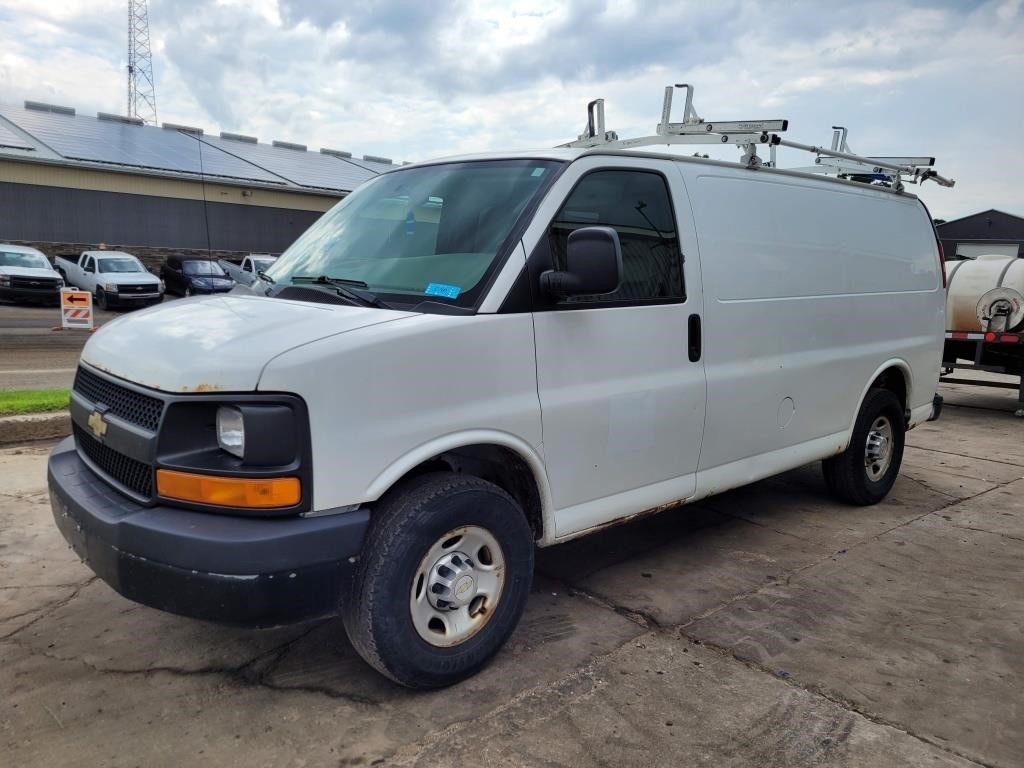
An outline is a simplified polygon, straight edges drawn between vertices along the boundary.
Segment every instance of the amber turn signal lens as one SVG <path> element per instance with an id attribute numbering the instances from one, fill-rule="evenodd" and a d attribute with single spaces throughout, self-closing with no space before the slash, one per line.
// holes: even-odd
<path id="1" fill-rule="evenodd" d="M 301 498 L 301 481 L 295 477 L 255 478 L 240 478 L 213 476 L 161 469 L 157 473 L 157 488 L 160 496 L 188 502 L 238 508 L 265 508 L 290 507 L 298 504 Z"/>

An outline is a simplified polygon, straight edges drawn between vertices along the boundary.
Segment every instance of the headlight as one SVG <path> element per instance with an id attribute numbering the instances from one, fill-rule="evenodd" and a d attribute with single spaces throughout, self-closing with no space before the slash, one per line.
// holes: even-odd
<path id="1" fill-rule="evenodd" d="M 11 279 L 10 276 L 4 275 L 0 275 L 0 287 L 9 287 L 11 283 Z"/>
<path id="2" fill-rule="evenodd" d="M 56 284 L 57 288 L 59 289 L 63 288 L 65 284 L 63 280 L 64 279 L 57 279 Z"/>
<path id="3" fill-rule="evenodd" d="M 118 292 L 118 285 L 115 283 L 105 283 L 103 286 L 104 290 L 108 292 Z"/>
<path id="4" fill-rule="evenodd" d="M 221 449 L 241 459 L 244 458 L 245 439 L 244 420 L 242 412 L 235 407 L 219 407 L 216 418 L 218 444 Z"/>
<path id="5" fill-rule="evenodd" d="M 159 282 L 159 292 L 164 294 L 165 290 L 165 282 L 161 279 Z"/>

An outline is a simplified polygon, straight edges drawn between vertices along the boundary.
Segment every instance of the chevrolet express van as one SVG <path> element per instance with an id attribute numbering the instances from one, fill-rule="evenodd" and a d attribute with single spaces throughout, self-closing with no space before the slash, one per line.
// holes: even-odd
<path id="1" fill-rule="evenodd" d="M 934 415 L 944 328 L 943 272 L 931 218 L 915 196 L 856 183 L 703 159 L 596 148 L 471 156 L 398 168 L 366 183 L 318 220 L 251 288 L 157 306 L 108 323 L 85 345 L 70 401 L 74 435 L 55 447 L 48 466 L 53 509 L 58 528 L 88 565 L 123 596 L 166 611 L 221 622 L 269 626 L 340 613 L 355 649 L 380 672 L 410 687 L 448 685 L 476 672 L 510 637 L 528 600 L 536 546 L 552 546 L 638 515 L 686 504 L 820 459 L 827 486 L 845 503 L 868 506 L 885 498 L 899 472 L 906 431 Z"/>

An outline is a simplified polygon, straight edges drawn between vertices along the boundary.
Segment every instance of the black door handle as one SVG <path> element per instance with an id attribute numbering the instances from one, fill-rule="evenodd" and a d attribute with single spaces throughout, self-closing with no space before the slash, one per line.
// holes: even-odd
<path id="1" fill-rule="evenodd" d="M 701 320 L 699 314 L 690 314 L 688 321 L 688 354 L 690 362 L 697 362 L 701 357 Z"/>

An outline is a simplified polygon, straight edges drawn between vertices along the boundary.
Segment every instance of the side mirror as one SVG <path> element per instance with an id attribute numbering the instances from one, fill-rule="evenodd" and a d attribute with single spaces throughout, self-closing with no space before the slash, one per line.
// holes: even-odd
<path id="1" fill-rule="evenodd" d="M 620 242 L 617 233 L 613 228 L 605 226 L 594 226 L 577 229 L 570 234 L 567 242 L 566 267 L 564 271 L 549 270 L 540 275 L 540 287 L 548 294 L 555 297 L 604 294 L 615 292 L 621 284 L 623 268 Z"/>

